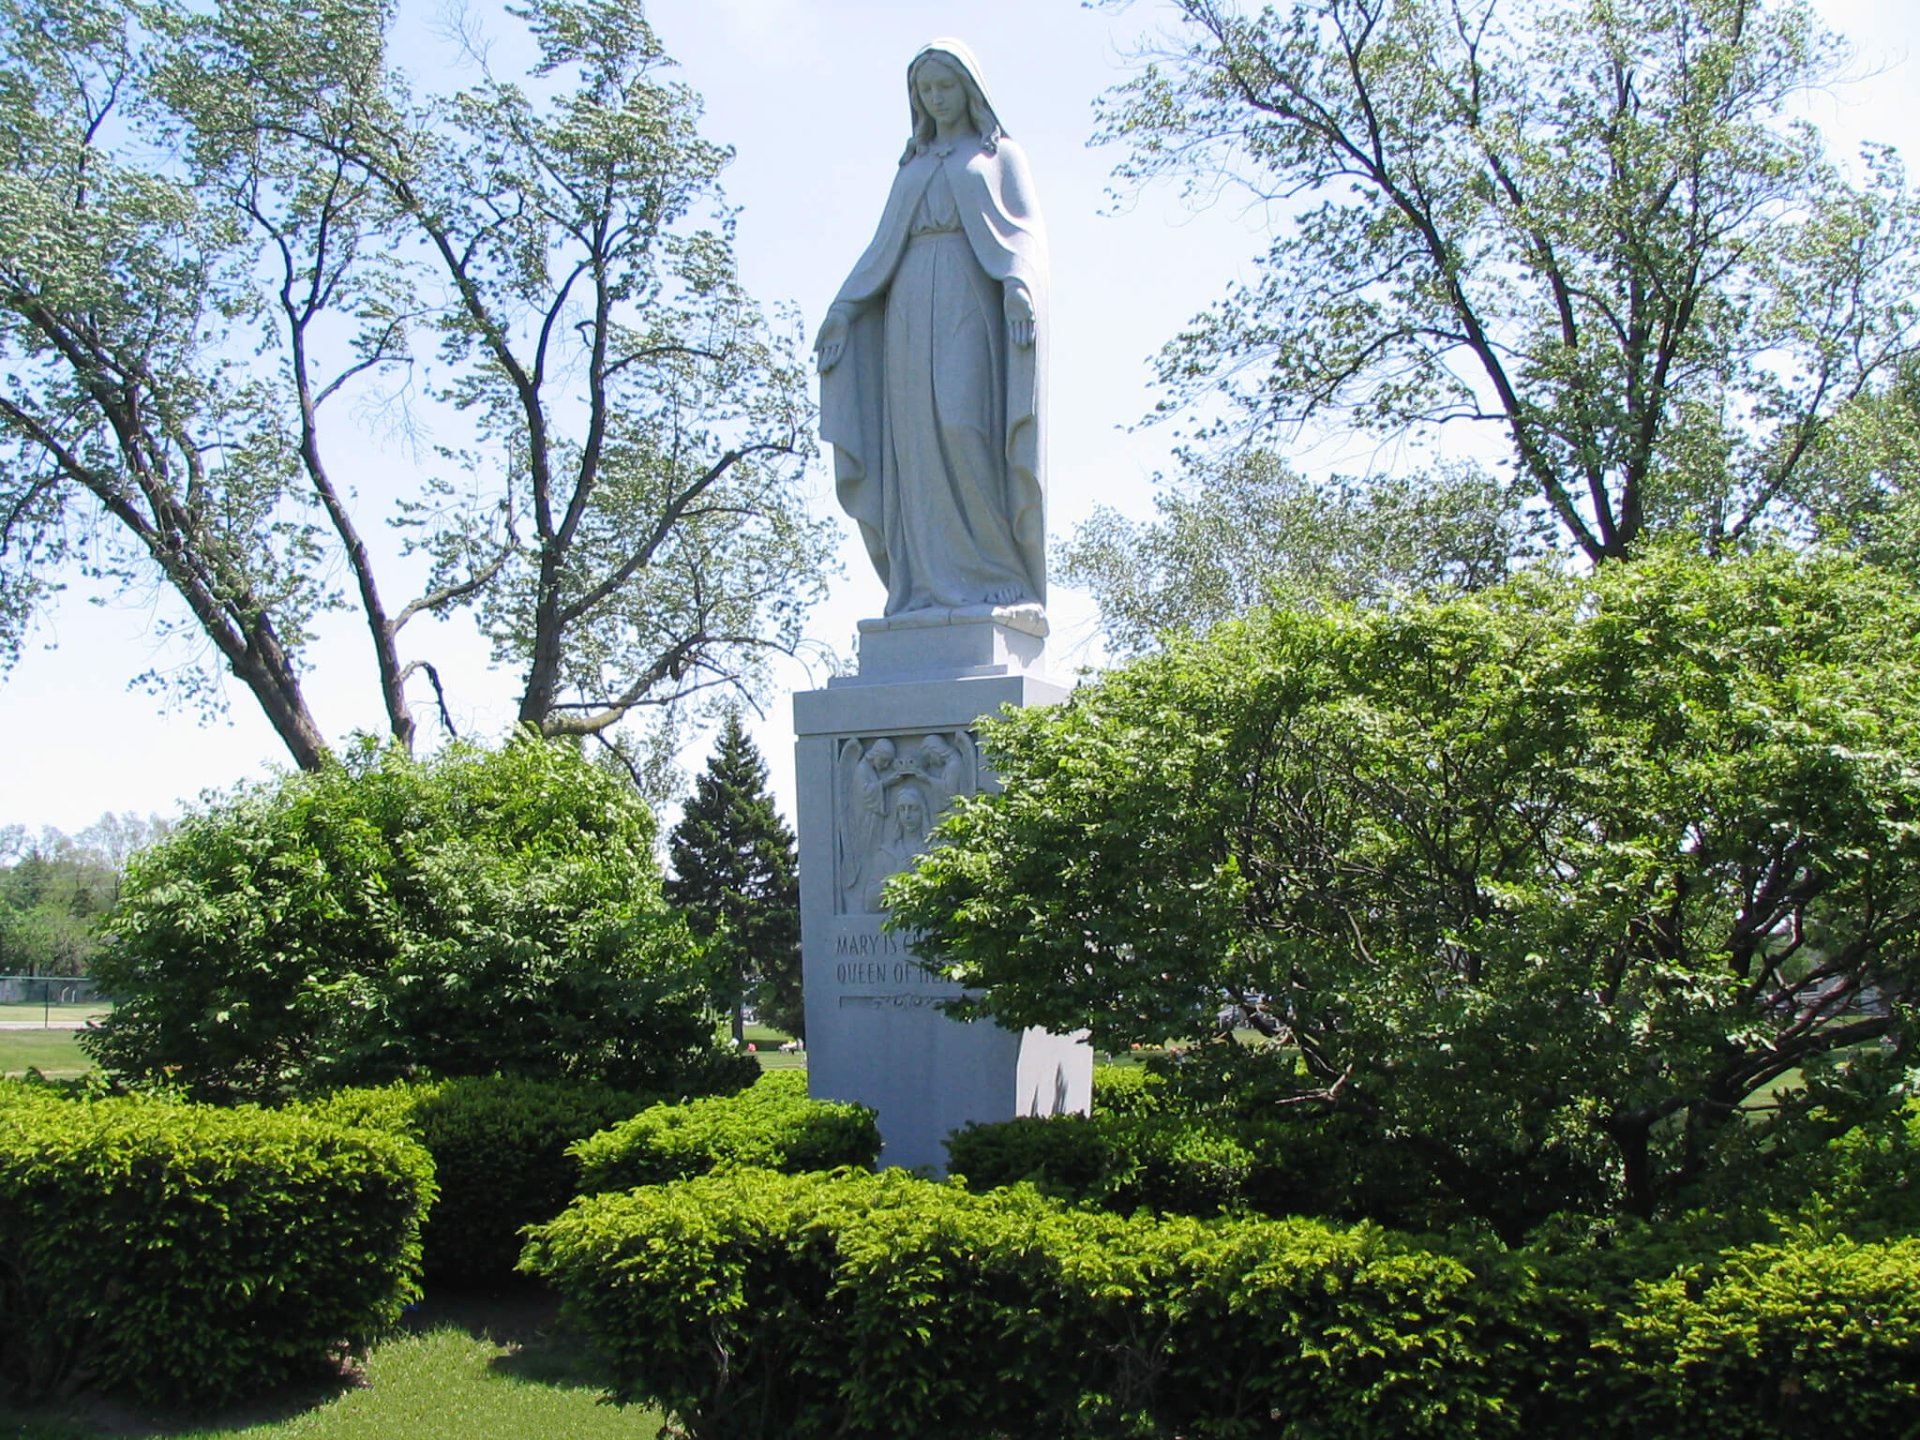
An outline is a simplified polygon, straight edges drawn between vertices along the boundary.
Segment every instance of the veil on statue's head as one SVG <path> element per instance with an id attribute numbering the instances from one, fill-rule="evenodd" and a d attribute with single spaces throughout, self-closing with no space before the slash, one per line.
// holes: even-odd
<path id="1" fill-rule="evenodd" d="M 924 61 L 937 58 L 953 66 L 960 74 L 969 92 L 969 113 L 985 150 L 993 154 L 999 139 L 1008 133 L 1000 122 L 987 90 L 977 58 L 964 42 L 950 38 L 937 38 L 922 46 L 909 63 L 907 74 L 911 128 L 910 138 L 901 160 L 903 165 L 930 146 L 935 134 L 935 122 L 923 109 L 914 88 L 915 75 Z"/>

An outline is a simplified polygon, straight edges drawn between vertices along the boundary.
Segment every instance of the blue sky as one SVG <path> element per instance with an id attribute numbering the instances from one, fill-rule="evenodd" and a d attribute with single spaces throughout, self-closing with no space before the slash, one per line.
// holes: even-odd
<path id="1" fill-rule="evenodd" d="M 977 52 L 1006 126 L 1028 150 L 1048 222 L 1054 269 L 1049 531 L 1062 538 L 1099 502 L 1150 514 L 1153 473 L 1168 463 L 1165 431 L 1128 432 L 1152 405 L 1146 361 L 1162 340 L 1242 273 L 1257 246 L 1258 222 L 1229 196 L 1204 213 L 1190 214 L 1170 190 L 1150 191 L 1116 210 L 1106 191 L 1114 154 L 1088 148 L 1094 95 L 1125 77 L 1133 49 L 1168 21 L 1151 0 L 1092 12 L 1068 0 L 652 0 L 646 10 L 686 81 L 706 96 L 706 133 L 738 150 L 725 187 L 741 210 L 739 252 L 747 284 L 762 300 L 796 302 L 812 327 L 871 232 L 906 131 L 904 63 L 927 38 L 958 35 Z M 286 764 L 283 750 L 237 686 L 227 719 L 205 725 L 189 712 L 158 713 L 151 697 L 127 687 L 132 675 L 185 659 L 151 639 L 155 620 L 171 613 L 162 596 L 121 597 L 99 606 L 77 585 L 46 613 L 22 661 L 0 690 L 0 822 L 77 831 L 108 810 L 169 814 L 182 802 Z M 1809 113 L 1844 154 L 1867 138 L 1894 143 L 1913 165 L 1920 150 L 1920 4 L 1913 0 L 1817 0 L 1816 11 L 1855 44 L 1857 81 L 1811 100 Z M 309 699 L 330 737 L 379 726 L 370 662 L 348 616 L 328 628 L 316 653 Z M 466 732 L 493 739 L 510 718 L 514 677 L 488 673 L 483 646 L 458 621 L 432 637 L 432 657 L 454 676 L 457 715 Z M 858 619 L 879 609 L 883 594 L 842 519 L 843 574 L 811 626 L 821 643 L 847 654 Z M 1088 599 L 1055 586 L 1049 664 L 1058 679 L 1100 659 Z M 791 691 L 823 678 L 789 666 L 754 732 L 791 814 Z M 414 459 L 389 440 L 371 446 L 361 479 L 368 507 L 414 473 Z M 1309 470 L 1392 465 L 1398 456 L 1332 440 L 1303 461 Z M 815 503 L 838 518 L 824 465 L 815 470 Z M 407 19 L 423 29 L 434 11 L 422 4 Z"/>

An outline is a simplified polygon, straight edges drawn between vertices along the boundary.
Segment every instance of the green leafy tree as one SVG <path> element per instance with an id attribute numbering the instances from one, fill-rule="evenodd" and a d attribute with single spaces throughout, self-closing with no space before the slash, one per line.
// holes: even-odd
<path id="1" fill-rule="evenodd" d="M 1783 1154 L 1886 1103 L 1908 1064 L 1920 939 L 1920 599 L 1850 558 L 1802 559 L 1766 552 L 1728 561 L 1656 553 L 1582 579 L 1534 574 L 1449 603 L 1257 616 L 1110 673 L 1060 706 L 999 721 L 983 735 L 1005 793 L 969 802 L 937 832 L 938 845 L 887 893 L 894 919 L 943 972 L 985 993 L 977 1005 L 1013 1027 L 1090 1028 L 1101 1045 L 1210 1038 L 1223 997 L 1266 997 L 1298 1064 L 1262 1066 L 1276 1117 L 1352 1125 L 1386 1156 L 1418 1162 L 1468 1210 L 1512 1233 L 1567 1205 L 1652 1215 L 1761 1149 Z"/>
<path id="2" fill-rule="evenodd" d="M 170 837 L 133 858 L 95 975 L 117 1007 L 83 1042 L 110 1073 L 136 1082 L 168 1077 L 206 1099 L 264 1099 L 415 1074 L 589 1078 L 640 1091 L 697 1092 L 740 1079 L 707 1022 L 708 967 L 701 949 L 661 895 L 651 812 L 626 784 L 566 747 L 522 736 L 493 754 L 456 746 L 425 763 L 371 745 L 342 763 L 246 789 L 183 820 Z"/>
<path id="3" fill-rule="evenodd" d="M 672 875 L 666 885 L 666 896 L 683 910 L 694 930 L 712 946 L 720 988 L 715 998 L 731 1015 L 735 1043 L 743 1039 L 742 1005 L 750 994 L 765 1022 L 792 1035 L 804 1035 L 800 953 L 799 889 L 794 836 L 781 817 L 769 792 L 766 763 L 743 728 L 738 710 L 727 711 L 714 753 L 667 841 Z"/>
<path id="4" fill-rule="evenodd" d="M 1889 386 L 1846 407 L 1836 417 L 1813 461 L 1823 485 L 1821 515 L 1826 540 L 1876 564 L 1920 581 L 1920 358 L 1907 360 Z"/>
<path id="5" fill-rule="evenodd" d="M 103 943 L 102 928 L 118 898 L 122 870 L 133 851 L 162 837 L 168 828 L 164 820 L 108 813 L 74 837 L 48 826 L 35 839 L 20 825 L 0 827 L 0 974 L 85 976 Z"/>
<path id="6" fill-rule="evenodd" d="M 1142 525 L 1103 505 L 1079 528 L 1061 556 L 1062 577 L 1093 592 L 1109 642 L 1126 654 L 1144 653 L 1168 633 L 1195 632 L 1264 604 L 1378 603 L 1409 594 L 1479 588 L 1506 577 L 1520 557 L 1539 547 L 1535 528 L 1494 478 L 1466 466 L 1365 482 L 1339 477 L 1318 485 L 1299 475 L 1270 451 L 1252 450 L 1215 464 L 1194 464 L 1190 482 L 1157 495 L 1158 518 Z"/>
<path id="7" fill-rule="evenodd" d="M 185 179 L 142 167 L 115 150 L 147 67 L 137 13 L 111 0 L 48 5 L 9 1 L 1 6 L 0 122 L 0 348 L 7 374 L 0 391 L 0 663 L 15 660 L 35 602 L 58 585 L 69 562 L 112 591 L 166 585 L 190 617 L 189 627 L 254 698 L 298 764 L 317 764 L 327 745 L 300 688 L 297 659 L 327 590 L 313 562 L 324 536 L 297 503 L 295 464 L 284 412 L 253 358 L 248 248 L 237 216 L 206 204 Z M 217 703 L 212 672 L 191 667 L 178 680 L 196 699 Z"/>
<path id="8" fill-rule="evenodd" d="M 1496 429 L 1517 489 L 1548 509 L 1569 543 L 1593 561 L 1625 557 L 1644 533 L 1679 532 L 1716 551 L 1810 522 L 1808 457 L 1843 406 L 1882 387 L 1915 345 L 1920 273 L 1915 201 L 1891 152 L 1872 152 L 1861 184 L 1827 160 L 1815 129 L 1787 118 L 1794 98 L 1834 77 L 1837 45 L 1797 0 L 1317 0 L 1248 11 L 1231 0 L 1172 0 L 1183 23 L 1167 55 L 1107 98 L 1102 138 L 1130 147 L 1122 178 L 1179 177 L 1204 194 L 1237 179 L 1282 216 L 1255 281 L 1237 288 L 1166 347 L 1158 363 L 1169 412 L 1224 396 L 1210 433 L 1277 431 L 1317 418 L 1398 436 L 1461 420 Z"/>
<path id="9" fill-rule="evenodd" d="M 676 81 L 640 7 L 543 0 L 513 11 L 537 56 L 526 82 L 487 71 L 465 88 L 416 96 L 387 44 L 394 9 L 375 0 L 177 5 L 167 0 L 3 0 L 0 260 L 0 660 L 16 654 L 33 606 L 78 563 L 109 593 L 165 585 L 187 608 L 179 634 L 206 642 L 217 664 L 152 677 L 218 705 L 220 668 L 252 692 L 301 768 L 325 764 L 329 743 L 302 690 L 302 654 L 321 613 L 349 606 L 364 619 L 390 736 L 408 746 L 415 732 L 409 684 L 441 678 L 425 656 L 404 657 L 401 632 L 418 616 L 470 609 L 502 664 L 523 672 L 519 720 L 550 736 L 602 734 L 712 686 L 755 687 L 770 649 L 791 649 L 829 563 L 825 531 L 800 494 L 812 415 L 794 324 L 771 321 L 739 284 L 719 175 L 729 153 L 698 135 L 698 97 Z M 395 484 L 342 474 L 343 436 L 370 412 L 467 431 Z M 383 502 L 411 557 L 380 553 L 365 536 L 368 512 Z M 404 604 L 387 597 L 397 574 L 420 582 Z"/>

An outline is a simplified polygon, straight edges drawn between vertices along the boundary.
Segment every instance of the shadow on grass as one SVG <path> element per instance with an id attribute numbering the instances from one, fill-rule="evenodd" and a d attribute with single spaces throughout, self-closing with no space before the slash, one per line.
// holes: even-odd
<path id="1" fill-rule="evenodd" d="M 488 1363 L 488 1371 L 506 1381 L 558 1390 L 607 1391 L 612 1379 L 579 1336 L 560 1322 L 558 1297 L 539 1282 L 518 1278 L 486 1286 L 436 1286 L 404 1318 L 401 1333 L 418 1336 L 451 1327 L 500 1351 Z M 169 1411 L 110 1396 L 84 1395 L 65 1401 L 16 1408 L 0 1398 L 0 1436 L 7 1440 L 211 1440 L 297 1419 L 367 1384 L 359 1364 L 346 1364 L 232 1406 L 187 1412 Z"/>
<path id="2" fill-rule="evenodd" d="M 554 1388 L 610 1391 L 613 1379 L 584 1340 L 560 1318 L 560 1297 L 540 1282 L 521 1276 L 481 1286 L 433 1286 L 425 1300 L 408 1315 L 408 1328 L 421 1330 L 453 1325 L 472 1337 L 500 1347 L 503 1353 L 490 1362 L 489 1369 L 502 1378 Z"/>
<path id="3" fill-rule="evenodd" d="M 70 1399 L 14 1408 L 0 1399 L 0 1435 L 19 1440 L 183 1440 L 285 1422 L 320 1407 L 365 1384 L 357 1366 L 347 1365 L 276 1389 L 264 1395 L 214 1410 L 172 1410 L 110 1395 L 83 1394 Z"/>

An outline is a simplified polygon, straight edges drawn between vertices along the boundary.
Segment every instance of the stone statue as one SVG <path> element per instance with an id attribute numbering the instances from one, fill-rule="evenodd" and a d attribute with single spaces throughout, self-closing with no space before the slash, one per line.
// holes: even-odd
<path id="1" fill-rule="evenodd" d="M 1001 127 L 971 52 L 957 40 L 935 40 L 918 52 L 907 71 L 912 131 L 874 238 L 839 291 L 815 343 L 821 379 L 822 438 L 833 446 L 838 499 L 857 522 L 871 560 L 887 588 L 886 615 L 968 607 L 1041 611 L 1045 600 L 1043 491 L 1044 373 L 1048 289 L 1046 241 L 1026 158 Z"/>

